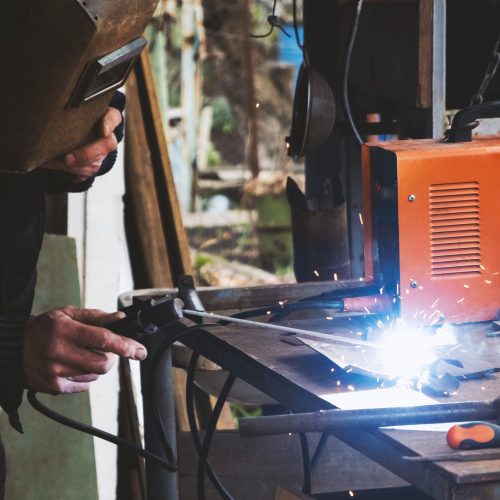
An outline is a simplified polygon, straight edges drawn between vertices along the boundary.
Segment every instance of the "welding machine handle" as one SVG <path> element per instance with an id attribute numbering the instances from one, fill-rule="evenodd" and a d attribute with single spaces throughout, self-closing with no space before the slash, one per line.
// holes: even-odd
<path id="1" fill-rule="evenodd" d="M 457 112 L 454 117 L 450 128 L 446 133 L 447 142 L 453 143 L 462 142 L 472 142 L 472 130 L 479 125 L 478 120 L 484 118 L 500 118 L 500 100 L 496 101 L 490 101 L 486 102 L 466 108 Z"/>
<path id="2" fill-rule="evenodd" d="M 473 449 L 495 448 L 500 447 L 500 426 L 485 422 L 470 422 L 468 423 L 453 426 L 449 429 L 446 437 L 448 445 L 453 449 L 460 449 L 464 450 Z"/>

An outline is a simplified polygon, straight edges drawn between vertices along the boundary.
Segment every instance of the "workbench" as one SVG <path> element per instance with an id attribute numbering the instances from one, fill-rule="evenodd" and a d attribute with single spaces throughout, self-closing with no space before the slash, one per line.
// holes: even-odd
<path id="1" fill-rule="evenodd" d="M 295 336 L 263 329 L 228 325 L 194 332 L 183 338 L 182 343 L 257 389 L 266 396 L 294 412 L 307 412 L 335 407 L 320 395 L 346 390 L 348 379 L 339 387 L 330 361 L 307 346 L 293 340 Z M 350 460 L 345 448 L 352 447 L 354 460 L 362 454 L 403 480 L 438 500 L 471 500 L 500 499 L 500 460 L 469 462 L 407 462 L 403 456 L 436 454 L 450 452 L 445 440 L 445 432 L 378 429 L 367 431 L 358 430 L 334 434 L 341 460 Z M 199 289 L 199 295 L 203 304 L 210 312 L 230 313 L 277 303 L 284 300 L 295 301 L 328 291 L 358 288 L 363 289 L 365 285 L 356 280 L 331 283 L 283 285 L 267 287 L 248 287 L 237 289 Z M 500 337 L 487 337 L 486 333 L 493 330 L 492 322 L 453 326 L 461 350 L 469 354 L 472 359 L 485 361 L 492 367 L 498 367 L 500 359 Z M 334 320 L 309 312 L 310 319 L 296 319 L 296 313 L 281 324 L 323 332 L 354 331 L 373 319 L 361 316 L 349 318 L 337 314 Z M 500 394 L 500 373 L 488 379 L 462 382 L 457 393 L 445 398 L 437 398 L 439 402 L 488 401 L 498 398 Z M 154 289 L 137 291 L 122 295 L 120 304 L 129 305 L 133 296 L 156 295 L 177 296 L 177 289 Z M 378 471 L 365 462 L 351 465 L 354 470 L 357 465 L 365 468 L 360 474 Z M 222 446 L 214 441 L 215 451 L 229 442 L 226 434 L 221 437 Z M 181 454 L 180 461 L 188 467 L 192 462 Z M 224 372 L 216 375 L 220 388 L 224 380 Z M 262 438 L 241 438 L 258 442 L 263 443 Z M 375 478 L 374 487 L 381 486 L 380 478 Z M 281 446 L 279 438 L 274 452 L 278 453 Z M 404 484 L 390 479 L 396 487 Z M 316 443 L 317 435 L 311 441 Z M 331 442 L 327 449 L 331 452 Z"/>
<path id="2" fill-rule="evenodd" d="M 184 339 L 183 343 L 258 389 L 294 412 L 305 412 L 335 408 L 319 395 L 345 390 L 345 383 L 339 388 L 336 383 L 338 376 L 331 371 L 331 362 L 305 345 L 295 344 L 289 335 L 262 329 L 229 325 L 193 333 Z M 397 430 L 353 431 L 338 433 L 334 436 L 432 497 L 441 500 L 500 499 L 500 460 L 461 463 L 455 462 L 418 463 L 405 461 L 401 456 L 424 455 L 450 452 L 445 440 L 445 432 L 427 431 Z M 473 359 L 481 359 L 497 367 L 500 359 L 500 338 L 486 338 L 486 332 L 492 329 L 490 323 L 456 326 L 457 340 Z M 463 382 L 456 394 L 446 398 L 439 398 L 440 402 L 493 400 L 500 395 L 500 377 L 496 375 L 489 379 Z M 337 328 L 335 321 L 317 320 L 298 320 L 285 322 L 296 327 L 333 333 Z"/>

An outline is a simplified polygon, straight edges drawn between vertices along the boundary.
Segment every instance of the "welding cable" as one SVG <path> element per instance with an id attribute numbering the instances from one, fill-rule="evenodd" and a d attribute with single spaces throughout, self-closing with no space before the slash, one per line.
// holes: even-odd
<path id="1" fill-rule="evenodd" d="M 297 47 L 302 51 L 304 51 L 304 46 L 300 39 L 299 32 L 298 22 L 297 5 L 297 0 L 293 0 L 292 3 L 293 28 L 295 36 Z"/>
<path id="2" fill-rule="evenodd" d="M 353 49 L 355 43 L 358 30 L 360 17 L 363 5 L 363 0 L 357 0 L 357 2 L 354 19 L 349 39 L 344 63 L 344 67 L 342 81 L 342 98 L 345 116 L 347 119 L 355 139 L 359 146 L 363 145 L 363 141 L 357 129 L 351 111 L 348 90 L 349 76 L 351 60 Z"/>
<path id="3" fill-rule="evenodd" d="M 194 405 L 194 384 L 196 364 L 199 358 L 199 353 L 193 352 L 188 369 L 186 384 L 186 404 L 188 420 L 192 439 L 199 457 L 201 457 L 202 445 L 199 433 L 197 427 Z M 210 462 L 207 457 L 206 464 L 206 468 L 207 474 L 213 485 L 222 498 L 226 500 L 234 500 L 230 494 L 225 488 L 213 469 Z"/>
<path id="4" fill-rule="evenodd" d="M 35 391 L 28 390 L 27 394 L 27 398 L 32 407 L 39 412 L 50 419 L 75 430 L 100 438 L 144 458 L 152 463 L 161 467 L 170 472 L 177 472 L 177 467 L 176 458 L 167 441 L 165 430 L 162 423 L 157 406 L 152 402 L 155 398 L 149 398 L 152 405 L 158 414 L 155 418 L 158 434 L 160 435 L 161 443 L 168 460 L 166 460 L 126 440 L 97 428 L 72 419 L 56 412 L 47 407 L 37 399 Z M 187 327 L 182 331 L 171 337 L 160 346 L 163 354 L 166 349 L 183 336 L 196 330 L 217 325 L 196 325 L 191 327 Z M 156 371 L 162 356 L 155 356 L 151 372 Z M 164 326 L 165 329 L 174 322 Z"/>
<path id="5" fill-rule="evenodd" d="M 87 434 L 89 434 L 112 443 L 132 453 L 139 455 L 152 463 L 161 467 L 170 472 L 177 472 L 177 465 L 170 463 L 140 447 L 135 445 L 130 442 L 116 436 L 86 424 L 74 420 L 70 418 L 55 412 L 40 402 L 36 396 L 36 392 L 29 390 L 27 394 L 27 399 L 33 408 L 45 416 L 63 425 Z"/>
<path id="6" fill-rule="evenodd" d="M 217 423 L 227 398 L 236 378 L 234 374 L 230 373 L 227 378 L 222 388 L 211 415 L 205 434 L 199 458 L 197 473 L 197 488 L 198 500 L 205 500 L 204 484 L 204 480 L 210 446 L 215 432 Z"/>
<path id="7" fill-rule="evenodd" d="M 311 462 L 311 469 L 313 473 L 320 458 L 321 456 L 330 435 L 328 432 L 323 432 L 320 439 L 318 443 L 312 459 Z"/>
<path id="8" fill-rule="evenodd" d="M 310 495 L 312 486 L 312 481 L 311 464 L 307 437 L 305 433 L 299 433 L 300 442 L 304 476 L 302 489 L 302 493 Z"/>

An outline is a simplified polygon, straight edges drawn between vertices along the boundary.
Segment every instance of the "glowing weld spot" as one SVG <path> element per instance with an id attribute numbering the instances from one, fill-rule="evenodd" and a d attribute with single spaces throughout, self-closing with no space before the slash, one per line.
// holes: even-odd
<path id="1" fill-rule="evenodd" d="M 467 289 L 471 287 L 470 286 L 466 284 L 463 285 L 465 289 L 466 287 Z"/>

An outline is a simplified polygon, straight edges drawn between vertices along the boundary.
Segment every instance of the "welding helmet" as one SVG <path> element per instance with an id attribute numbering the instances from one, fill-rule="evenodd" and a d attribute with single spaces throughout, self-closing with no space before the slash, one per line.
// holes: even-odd
<path id="1" fill-rule="evenodd" d="M 156 7 L 158 0 L 11 0 L 3 2 L 0 20 L 0 171 L 25 172 L 82 145 L 95 136 L 95 126 L 104 114 L 115 89 L 123 84 L 135 60 L 146 44 L 142 34 Z"/>

